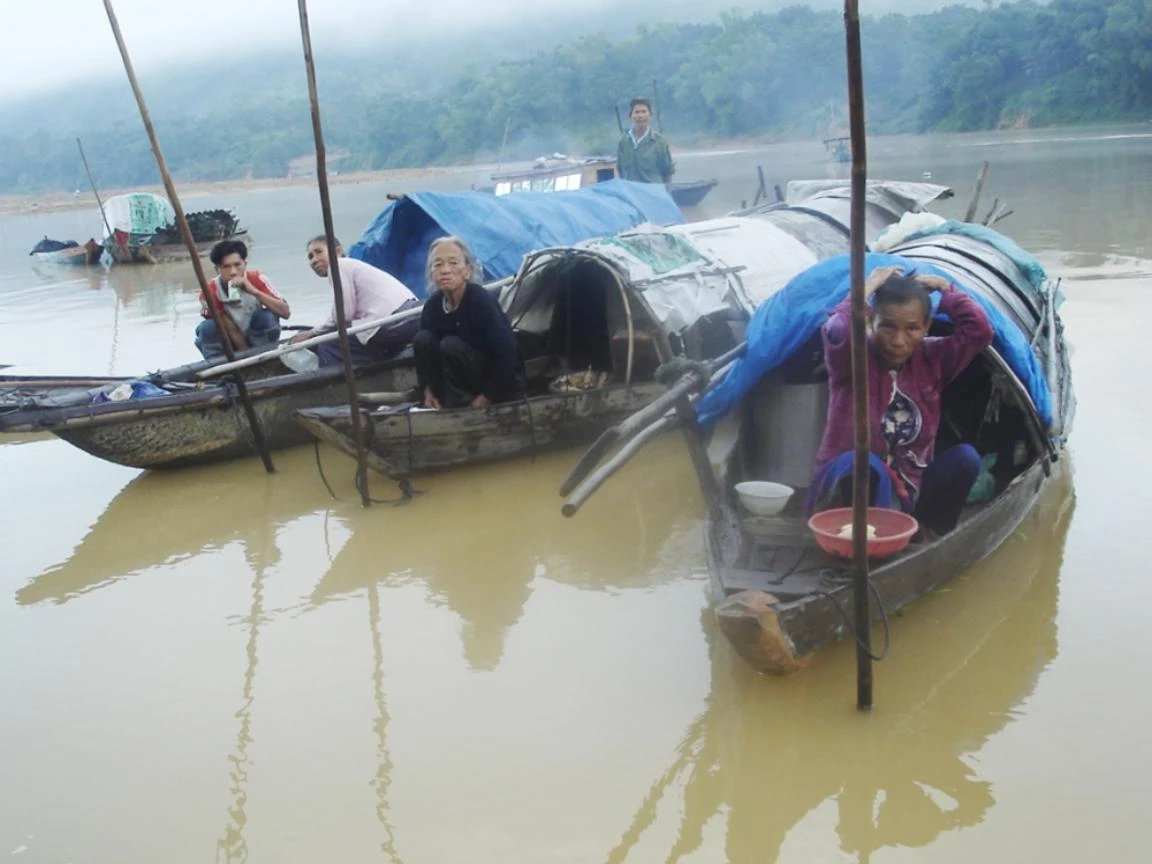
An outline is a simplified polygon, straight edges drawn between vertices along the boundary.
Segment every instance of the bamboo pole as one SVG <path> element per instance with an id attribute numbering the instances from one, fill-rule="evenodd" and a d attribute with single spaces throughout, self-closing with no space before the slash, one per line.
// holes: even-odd
<path id="1" fill-rule="evenodd" d="M 322 130 L 306 0 L 298 0 L 298 7 L 316 153 L 316 171 L 327 247 L 329 251 L 329 272 L 333 285 L 335 314 L 347 389 L 351 423 L 355 442 L 357 462 L 357 487 L 360 491 L 362 505 L 368 507 L 371 502 L 368 487 L 366 458 L 359 402 L 351 359 L 344 305 L 339 261 L 335 254 L 337 248 L 327 181 L 326 154 Z"/>
<path id="2" fill-rule="evenodd" d="M 619 132 L 622 136 L 625 130 L 621 115 L 620 108 L 619 104 L 615 104 L 614 108 L 616 120 L 618 125 Z"/>
<path id="3" fill-rule="evenodd" d="M 111 238 L 113 233 L 106 214 L 96 185 L 91 172 L 82 146 L 81 140 L 78 136 L 76 140 L 85 171 L 99 208 L 103 222 L 107 232 L 106 236 Z"/>
<path id="4" fill-rule="evenodd" d="M 978 204 L 986 179 L 990 166 L 989 161 L 984 161 L 980 170 L 973 196 L 967 209 L 964 221 L 970 223 L 974 220 Z"/>
<path id="5" fill-rule="evenodd" d="M 175 212 L 177 224 L 183 240 L 189 251 L 193 268 L 200 286 L 202 296 L 220 337 L 220 343 L 229 362 L 235 361 L 235 353 L 222 322 L 222 315 L 208 289 L 208 284 L 194 239 L 187 221 L 156 134 L 112 5 L 111 0 L 102 0 L 132 89 L 170 202 Z M 265 468 L 268 473 L 275 472 L 266 437 L 253 408 L 245 381 L 237 379 L 235 383 L 238 396 Z"/>
<path id="6" fill-rule="evenodd" d="M 296 342 L 290 342 L 265 352 L 237 360 L 233 362 L 212 366 L 195 373 L 198 379 L 203 380 L 233 371 L 262 364 L 292 352 L 308 349 L 312 347 L 339 339 L 339 331 L 331 331 Z M 371 329 L 388 326 L 418 317 L 423 310 L 418 307 L 379 318 L 361 322 L 346 328 L 347 335 L 351 335 Z"/>
<path id="7" fill-rule="evenodd" d="M 866 152 L 863 84 L 858 0 L 845 0 L 845 20 L 850 138 L 852 150 L 850 226 L 851 372 L 854 425 L 853 522 L 854 596 L 855 627 L 857 638 L 857 708 L 869 711 L 873 701 L 872 687 L 871 620 L 867 550 L 867 511 L 869 500 L 869 413 L 867 379 L 867 349 L 865 319 L 866 298 L 864 293 L 865 239 Z"/>

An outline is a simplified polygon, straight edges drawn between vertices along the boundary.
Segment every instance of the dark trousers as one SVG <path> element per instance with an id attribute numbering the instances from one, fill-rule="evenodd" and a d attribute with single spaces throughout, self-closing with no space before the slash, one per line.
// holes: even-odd
<path id="1" fill-rule="evenodd" d="M 253 314 L 247 331 L 244 335 L 249 347 L 269 346 L 276 344 L 280 336 L 280 319 L 268 309 L 260 309 Z M 209 318 L 200 322 L 195 331 L 195 345 L 205 359 L 210 360 L 225 355 L 214 320 Z"/>
<path id="2" fill-rule="evenodd" d="M 922 473 L 919 494 L 913 506 L 913 514 L 920 524 L 939 537 L 955 529 L 971 488 L 979 474 L 981 461 L 978 451 L 970 444 L 960 444 L 938 454 Z M 851 471 L 835 484 L 828 498 L 819 502 L 820 509 L 852 506 L 853 488 Z M 873 473 L 870 490 L 872 506 L 877 506 L 877 482 Z M 902 508 L 899 501 L 894 499 L 891 505 L 894 509 L 907 509 L 907 501 Z M 814 479 L 813 490 L 822 484 L 821 475 Z"/>
<path id="3" fill-rule="evenodd" d="M 422 400 L 425 389 L 429 389 L 444 408 L 466 407 L 481 391 L 485 366 L 485 357 L 480 351 L 457 336 L 448 335 L 438 340 L 431 331 L 418 331 L 412 341 L 415 358 L 418 382 Z"/>
<path id="4" fill-rule="evenodd" d="M 362 343 L 356 334 L 348 336 L 350 353 L 353 364 L 367 364 L 387 359 L 397 354 L 411 343 L 419 327 L 420 321 L 419 315 L 408 320 L 394 324 L 382 326 L 366 343 Z M 334 340 L 315 347 L 321 367 L 343 364 L 339 341 Z M 395 312 L 400 312 L 420 304 L 419 300 L 411 300 L 399 307 Z"/>
<path id="5" fill-rule="evenodd" d="M 978 451 L 970 444 L 960 444 L 938 454 L 925 470 L 922 476 L 920 493 L 913 514 L 920 523 L 937 535 L 944 535 L 955 529 L 963 507 L 980 470 L 981 461 Z"/>

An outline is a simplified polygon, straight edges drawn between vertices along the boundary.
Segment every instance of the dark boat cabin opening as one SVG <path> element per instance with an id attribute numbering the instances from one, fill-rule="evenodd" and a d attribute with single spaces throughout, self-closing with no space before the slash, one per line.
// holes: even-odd
<path id="1" fill-rule="evenodd" d="M 520 282 L 507 310 L 525 362 L 530 394 L 546 391 L 555 377 L 586 372 L 605 373 L 610 383 L 624 383 L 627 376 L 629 333 L 628 318 L 631 313 L 634 343 L 631 381 L 652 381 L 663 350 L 657 343 L 662 337 L 643 303 L 631 294 L 626 310 L 618 275 L 606 264 L 589 257 L 565 256 L 551 259 L 528 273 Z"/>

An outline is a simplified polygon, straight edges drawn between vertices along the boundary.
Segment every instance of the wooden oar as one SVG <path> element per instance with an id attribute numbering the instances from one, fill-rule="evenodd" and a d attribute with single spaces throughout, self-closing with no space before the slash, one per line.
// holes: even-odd
<path id="1" fill-rule="evenodd" d="M 574 516 L 585 501 L 638 452 L 646 444 L 664 432 L 674 428 L 680 422 L 678 417 L 674 414 L 659 417 L 644 428 L 622 447 L 607 461 L 576 487 L 562 508 L 563 515 L 567 517 Z M 588 470 L 594 467 L 594 463 L 588 466 Z M 572 478 L 570 474 L 565 482 Z M 676 395 L 683 396 L 683 391 Z"/>
<path id="2" fill-rule="evenodd" d="M 235 360 L 235 352 L 223 324 L 222 313 L 208 290 L 208 281 L 204 273 L 196 243 L 189 226 L 156 134 L 112 5 L 111 0 L 103 0 L 107 16 L 116 42 L 167 194 L 174 211 L 181 236 L 190 253 L 191 263 L 199 284 L 202 298 L 216 327 L 224 353 L 230 362 Z M 256 446 L 268 474 L 275 472 L 267 440 L 250 399 L 246 385 L 242 380 L 236 380 L 236 389 Z"/>
<path id="3" fill-rule="evenodd" d="M 865 202 L 867 175 L 863 85 L 858 0 L 845 0 L 845 22 L 850 136 L 852 149 L 850 223 L 851 372 L 854 433 L 853 510 L 854 614 L 857 669 L 857 706 L 859 710 L 870 710 L 873 704 L 872 683 L 871 618 L 867 548 L 867 512 L 869 501 L 870 462 L 870 434 L 867 365 L 865 274 Z"/>
<path id="4" fill-rule="evenodd" d="M 708 386 L 746 350 L 746 342 L 737 346 L 709 363 L 709 381 L 703 381 L 700 371 L 692 371 L 684 375 L 662 395 L 632 415 L 604 431 L 583 455 L 562 482 L 559 492 L 561 496 L 568 496 L 576 487 L 595 467 L 615 442 L 627 438 L 639 430 L 643 429 L 673 408 L 678 398 L 696 389 L 702 389 Z"/>

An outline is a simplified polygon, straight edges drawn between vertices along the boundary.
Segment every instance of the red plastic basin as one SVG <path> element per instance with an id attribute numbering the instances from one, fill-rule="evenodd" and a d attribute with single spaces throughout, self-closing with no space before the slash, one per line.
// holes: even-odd
<path id="1" fill-rule="evenodd" d="M 867 542 L 867 554 L 869 558 L 884 558 L 895 554 L 900 551 L 909 543 L 919 526 L 916 519 L 900 511 L 882 508 L 870 507 L 867 512 L 867 523 L 876 528 L 876 536 Z M 808 524 L 821 547 L 832 555 L 848 559 L 852 559 L 852 539 L 838 536 L 840 529 L 852 523 L 852 508 L 837 508 L 815 514 L 809 519 Z"/>

